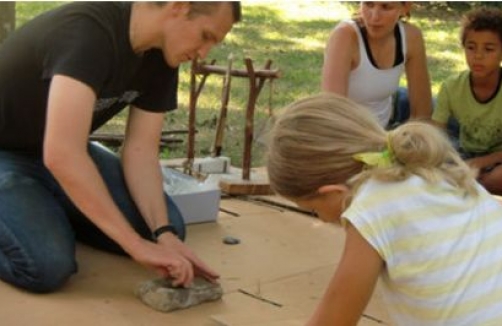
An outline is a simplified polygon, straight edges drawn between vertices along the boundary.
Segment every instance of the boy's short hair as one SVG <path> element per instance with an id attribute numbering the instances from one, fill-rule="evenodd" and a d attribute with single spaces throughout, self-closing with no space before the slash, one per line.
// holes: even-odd
<path id="1" fill-rule="evenodd" d="M 490 31 L 497 34 L 502 44 L 502 10 L 497 8 L 489 7 L 482 7 L 470 11 L 465 14 L 462 20 L 461 29 L 461 42 L 462 46 L 465 45 L 466 36 L 468 32 L 473 31 Z"/>

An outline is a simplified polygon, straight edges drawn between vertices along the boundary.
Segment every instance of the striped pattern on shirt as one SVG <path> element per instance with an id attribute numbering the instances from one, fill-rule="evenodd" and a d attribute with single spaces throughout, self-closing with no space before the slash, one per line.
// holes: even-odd
<path id="1" fill-rule="evenodd" d="M 479 197 L 472 197 L 446 183 L 430 184 L 416 175 L 403 182 L 386 183 L 370 180 L 360 188 L 350 206 L 342 215 L 346 220 L 350 221 L 371 246 L 379 253 L 385 262 L 385 268 L 382 272 L 383 296 L 396 323 L 404 326 L 447 325 L 502 325 L 502 205 L 478 184 Z"/>

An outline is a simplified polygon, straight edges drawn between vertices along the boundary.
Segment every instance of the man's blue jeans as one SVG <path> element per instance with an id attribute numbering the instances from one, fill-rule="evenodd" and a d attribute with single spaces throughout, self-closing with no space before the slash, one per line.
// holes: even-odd
<path id="1" fill-rule="evenodd" d="M 75 207 L 51 174 L 45 167 L 40 157 L 0 150 L 0 279 L 13 285 L 30 291 L 42 293 L 54 291 L 66 282 L 69 277 L 78 270 L 75 258 L 75 243 L 76 239 L 100 249 L 119 254 L 125 254 L 121 248 L 96 227 Z M 151 239 L 151 232 L 131 198 L 125 183 L 119 158 L 112 152 L 100 145 L 91 142 L 89 152 L 100 172 L 115 202 L 137 232 L 146 239 Z M 166 195 L 166 201 L 170 222 L 177 230 L 182 240 L 185 236 L 185 228 L 183 218 L 175 204 Z"/>

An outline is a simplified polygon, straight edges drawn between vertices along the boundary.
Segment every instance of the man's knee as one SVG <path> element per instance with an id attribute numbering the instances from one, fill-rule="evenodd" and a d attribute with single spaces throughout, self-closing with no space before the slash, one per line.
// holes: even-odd
<path id="1" fill-rule="evenodd" d="M 37 293 L 48 293 L 56 291 L 61 288 L 76 271 L 77 267 L 76 262 L 72 259 L 61 257 L 47 257 L 40 262 L 33 262 L 29 268 L 26 264 L 21 264 L 25 266 L 13 266 L 13 278 L 7 281 L 18 287 L 30 292 Z"/>
<path id="2" fill-rule="evenodd" d="M 35 184 L 35 181 L 31 178 L 19 173 L 15 172 L 6 172 L 1 174 L 0 175 L 0 190 L 5 190 L 7 191 L 12 188 L 19 185 L 28 186 Z"/>

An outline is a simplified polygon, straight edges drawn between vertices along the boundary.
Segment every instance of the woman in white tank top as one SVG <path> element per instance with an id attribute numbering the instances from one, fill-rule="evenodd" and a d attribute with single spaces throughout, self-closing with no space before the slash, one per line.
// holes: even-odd
<path id="1" fill-rule="evenodd" d="M 322 72 L 322 90 L 346 96 L 367 107 L 374 113 L 382 126 L 388 126 L 393 114 L 393 98 L 398 90 L 401 76 L 405 71 L 409 93 L 410 109 L 404 108 L 410 112 L 397 112 L 401 119 L 429 119 L 432 111 L 432 99 L 429 76 L 427 67 L 425 46 L 421 31 L 415 26 L 409 23 L 401 22 L 401 18 L 409 16 L 411 2 L 361 2 L 360 9 L 360 15 L 356 19 L 339 23 L 332 32 L 327 44 Z"/>

